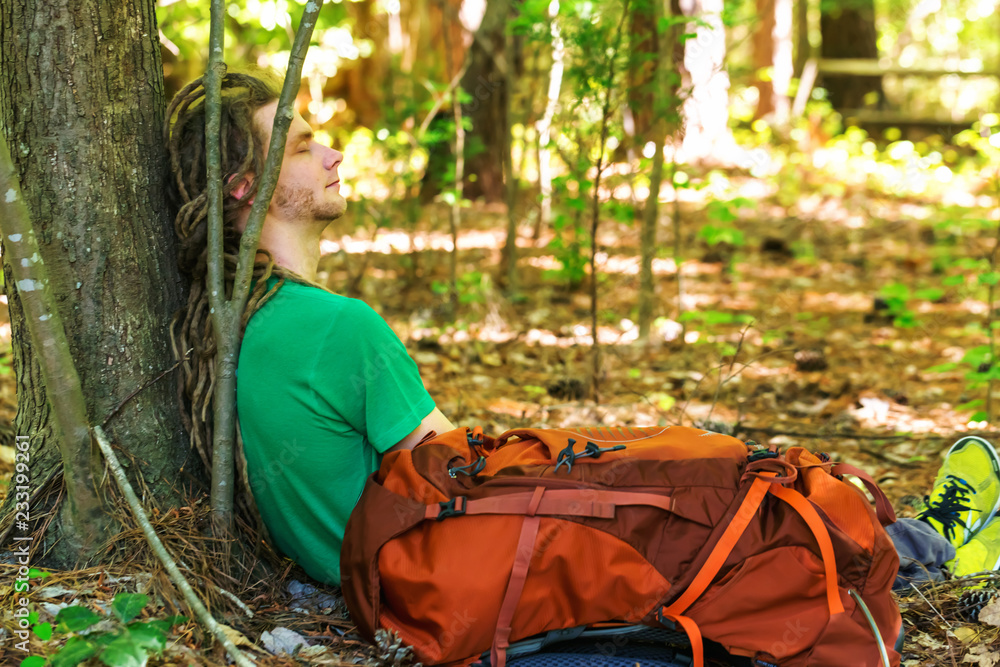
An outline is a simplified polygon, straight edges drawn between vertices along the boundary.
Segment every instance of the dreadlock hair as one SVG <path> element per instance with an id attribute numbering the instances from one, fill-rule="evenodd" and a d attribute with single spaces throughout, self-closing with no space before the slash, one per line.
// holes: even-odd
<path id="1" fill-rule="evenodd" d="M 171 324 L 171 337 L 175 359 L 182 362 L 179 383 L 183 420 L 193 446 L 210 470 L 212 430 L 212 403 L 216 346 L 209 309 L 207 286 L 208 232 L 207 164 L 204 138 L 206 125 L 204 76 L 191 82 L 175 95 L 167 110 L 164 132 L 170 163 L 167 187 L 168 202 L 174 214 L 174 226 L 178 241 L 178 266 L 191 283 L 187 303 L 175 314 Z M 247 174 L 262 174 L 266 148 L 262 134 L 254 119 L 256 110 L 279 98 L 280 88 L 273 75 L 265 71 L 252 74 L 227 73 L 222 82 L 221 143 L 221 170 L 223 181 L 223 221 L 224 283 L 227 299 L 232 295 L 241 235 L 235 225 L 239 212 L 257 193 L 257 178 L 253 179 L 246 193 L 238 200 L 229 195 Z M 266 300 L 266 281 L 274 270 L 274 263 L 267 251 L 261 251 L 268 259 L 264 262 L 255 262 L 253 276 L 256 282 L 241 321 L 241 334 L 249 318 Z"/>
<path id="2" fill-rule="evenodd" d="M 204 77 L 194 80 L 177 93 L 168 107 L 163 133 L 170 161 L 167 192 L 178 243 L 178 262 L 181 272 L 191 280 L 187 303 L 174 315 L 170 328 L 173 355 L 180 364 L 178 391 L 182 420 L 190 436 L 191 448 L 197 451 L 207 470 L 211 470 L 216 346 L 209 306 L 207 285 L 208 229 L 207 165 L 204 136 L 206 123 Z M 241 210 L 256 194 L 266 152 L 265 135 L 255 121 L 255 111 L 279 98 L 282 79 L 268 69 L 227 73 L 222 81 L 221 144 L 221 170 L 223 182 L 223 222 L 224 284 L 226 299 L 232 296 L 242 233 L 235 224 Z M 240 321 L 240 339 L 251 316 L 279 289 L 286 279 L 321 287 L 275 264 L 269 252 L 260 248 L 253 270 L 255 283 Z M 237 518 L 249 523 L 258 536 L 267 534 L 252 497 L 238 430 L 236 458 L 238 470 Z M 255 176 L 246 192 L 237 200 L 231 193 L 248 174 Z M 269 291 L 266 282 L 273 274 L 280 279 Z"/>

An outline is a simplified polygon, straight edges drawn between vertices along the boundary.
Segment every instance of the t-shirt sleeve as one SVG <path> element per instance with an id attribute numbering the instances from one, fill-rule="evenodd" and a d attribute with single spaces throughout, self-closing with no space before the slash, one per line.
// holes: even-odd
<path id="1" fill-rule="evenodd" d="M 333 322 L 325 337 L 322 353 L 313 374 L 314 386 L 322 399 L 328 402 L 349 425 L 365 436 L 378 452 L 386 451 L 412 432 L 435 407 L 434 401 L 423 385 L 418 369 L 398 337 L 381 316 L 365 303 L 356 299 L 350 299 Z"/>

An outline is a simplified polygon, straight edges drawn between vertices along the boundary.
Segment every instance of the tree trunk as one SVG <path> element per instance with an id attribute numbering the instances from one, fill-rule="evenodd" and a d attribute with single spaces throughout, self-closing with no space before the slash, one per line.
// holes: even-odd
<path id="1" fill-rule="evenodd" d="M 552 43 L 552 61 L 549 73 L 546 105 L 543 116 L 536 125 L 538 136 L 538 158 L 540 201 L 540 212 L 535 237 L 536 241 L 539 235 L 537 230 L 550 228 L 552 221 L 552 169 L 550 163 L 551 152 L 549 147 L 552 122 L 557 108 L 562 84 L 565 51 L 559 23 L 559 4 L 558 0 L 549 5 L 550 31 Z"/>
<path id="2" fill-rule="evenodd" d="M 759 101 L 754 118 L 769 118 L 782 127 L 788 119 L 790 108 L 788 93 L 793 71 L 792 34 L 793 11 L 792 0 L 757 0 L 758 22 L 753 41 L 754 51 L 754 65 L 758 72 L 767 71 L 768 75 L 763 78 L 759 77 L 755 84 L 759 92 Z"/>
<path id="3" fill-rule="evenodd" d="M 630 56 L 627 75 L 628 89 L 628 107 L 623 109 L 625 132 L 630 144 L 629 149 L 633 149 L 637 146 L 641 149 L 648 141 L 655 140 L 657 134 L 654 130 L 656 119 L 653 109 L 654 99 L 659 92 L 656 88 L 654 81 L 656 75 L 658 40 L 655 3 L 663 0 L 654 0 L 650 2 L 637 2 L 632 5 L 632 13 L 630 19 Z"/>
<path id="4" fill-rule="evenodd" d="M 655 123 L 653 162 L 649 179 L 649 191 L 645 204 L 640 231 L 640 286 L 638 302 L 639 339 L 648 342 L 657 302 L 655 280 L 652 267 L 657 250 L 657 230 L 659 219 L 659 198 L 663 180 L 665 144 L 670 117 L 675 113 L 676 88 L 671 84 L 668 71 L 676 39 L 676 27 L 661 28 L 657 27 L 653 32 L 657 57 L 653 74 L 655 83 L 651 106 Z M 669 0 L 653 0 L 651 22 L 653 26 L 660 26 L 661 20 L 667 17 L 670 10 Z"/>
<path id="5" fill-rule="evenodd" d="M 845 7 L 831 3 L 822 3 L 821 26 L 822 41 L 821 57 L 825 59 L 864 58 L 879 58 L 876 37 L 874 0 L 853 0 Z M 839 75 L 824 75 L 820 83 L 829 93 L 829 99 L 834 109 L 857 109 L 866 106 L 866 96 L 870 93 L 877 93 L 877 103 L 884 98 L 881 77 Z"/>
<path id="6" fill-rule="evenodd" d="M 167 324 L 180 303 L 181 283 L 175 263 L 174 235 L 162 196 L 165 162 L 161 136 L 164 109 L 162 69 L 153 1 L 82 0 L 78 3 L 0 0 L 0 115 L 58 308 L 82 383 L 91 425 L 107 422 L 106 431 L 131 459 L 130 478 L 149 489 L 149 499 L 167 507 L 183 497 L 178 474 L 189 454 L 180 421 L 172 376 L 152 380 L 172 365 Z M 18 393 L 17 435 L 30 436 L 33 486 L 61 466 L 46 395 L 10 267 L 5 265 Z M 60 540 L 49 556 L 52 566 L 72 566 L 80 555 Z M 57 541 L 66 528 L 63 511 L 46 533 L 42 551 Z M 6 518 L 15 496 L 9 493 L 0 512 Z M 197 456 L 187 463 L 200 472 Z"/>
<path id="7" fill-rule="evenodd" d="M 674 13 L 699 19 L 709 25 L 688 24 L 687 32 L 697 35 L 684 43 L 683 63 L 680 68 L 682 76 L 682 89 L 686 94 L 682 109 L 684 133 L 682 148 L 685 161 L 692 162 L 706 159 L 725 160 L 733 150 L 734 142 L 728 126 L 728 91 L 730 83 L 725 68 L 726 44 L 724 27 L 721 16 L 724 0 L 674 0 Z"/>
<path id="8" fill-rule="evenodd" d="M 809 38 L 809 0 L 795 0 L 795 50 L 794 73 L 795 78 L 802 78 L 806 63 L 812 56 L 812 48 Z"/>
<path id="9" fill-rule="evenodd" d="M 463 115 L 472 122 L 466 141 L 466 174 L 465 194 L 468 199 L 482 198 L 490 202 L 504 201 L 505 195 L 502 160 L 497 158 L 507 150 L 506 97 L 509 93 L 505 84 L 506 68 L 513 67 L 513 58 L 505 50 L 505 26 L 512 9 L 512 0 L 490 0 L 475 38 L 466 55 L 469 60 L 469 66 L 459 85 L 471 99 L 463 108 Z"/>

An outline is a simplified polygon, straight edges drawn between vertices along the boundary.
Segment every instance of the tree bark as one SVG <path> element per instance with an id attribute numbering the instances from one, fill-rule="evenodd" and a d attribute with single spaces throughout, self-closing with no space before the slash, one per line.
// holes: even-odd
<path id="1" fill-rule="evenodd" d="M 512 0 L 490 0 L 475 38 L 466 55 L 471 60 L 460 85 L 472 101 L 463 106 L 463 115 L 471 120 L 471 128 L 466 138 L 466 171 L 465 196 L 470 199 L 482 198 L 490 202 L 504 201 L 505 193 L 502 160 L 497 158 L 507 150 L 506 96 L 510 94 L 505 83 L 507 67 L 513 66 L 513 59 L 506 52 L 505 26 L 512 9 Z"/>
<path id="2" fill-rule="evenodd" d="M 150 0 L 84 0 L 78 1 L 0 0 L 0 120 L 33 224 L 58 311 L 66 327 L 69 348 L 80 375 L 90 424 L 102 425 L 125 449 L 133 484 L 147 486 L 150 499 L 166 507 L 182 499 L 179 474 L 188 456 L 172 382 L 166 379 L 143 387 L 171 365 L 167 324 L 180 302 L 182 285 L 175 263 L 173 234 L 161 191 L 166 168 L 161 134 L 164 109 L 163 80 L 154 5 Z M 39 480 L 60 464 L 46 392 L 24 320 L 24 312 L 5 253 L 5 273 L 13 333 L 14 367 L 18 385 L 17 434 L 31 436 L 32 479 Z M 49 556 L 53 566 L 75 564 L 79 554 L 60 540 Z M 42 549 L 59 540 L 66 518 L 62 512 L 47 533 Z M 14 497 L 10 493 L 0 511 L 6 517 Z M 187 463 L 200 471 L 195 456 Z"/>
<path id="3" fill-rule="evenodd" d="M 821 15 L 821 32 L 822 36 L 821 57 L 825 59 L 860 58 L 879 58 L 876 36 L 874 0 L 853 0 L 846 6 L 822 4 L 824 10 Z M 829 99 L 834 109 L 857 109 L 866 106 L 865 99 L 869 93 L 876 93 L 880 102 L 884 97 L 881 77 L 838 75 L 824 75 L 820 83 L 829 93 Z"/>
<path id="4" fill-rule="evenodd" d="M 754 82 L 759 92 L 759 101 L 754 118 L 771 117 L 777 125 L 784 125 L 788 118 L 790 110 L 790 102 L 788 93 L 794 67 L 793 60 L 792 37 L 793 9 L 792 0 L 757 0 L 758 22 L 753 41 L 754 51 L 754 65 L 758 72 L 765 69 L 769 75 Z"/>
<path id="5" fill-rule="evenodd" d="M 664 151 L 669 119 L 675 112 L 674 105 L 676 90 L 669 80 L 668 70 L 675 41 L 676 31 L 674 27 L 659 28 L 661 20 L 669 16 L 670 6 L 669 0 L 654 0 L 652 7 L 652 25 L 657 26 L 654 30 L 657 57 L 654 71 L 655 83 L 652 107 L 656 130 L 652 142 L 655 148 L 649 180 L 649 191 L 644 208 L 640 232 L 640 283 L 638 313 L 639 337 L 641 341 L 648 342 L 657 302 L 655 281 L 652 266 L 657 250 L 657 230 L 659 219 L 659 200 L 664 168 Z"/>

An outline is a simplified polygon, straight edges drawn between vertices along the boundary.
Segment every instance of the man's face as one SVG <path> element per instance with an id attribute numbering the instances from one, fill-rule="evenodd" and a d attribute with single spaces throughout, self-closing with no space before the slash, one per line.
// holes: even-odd
<path id="1" fill-rule="evenodd" d="M 269 216 L 292 222 L 329 222 L 342 216 L 346 207 L 346 201 L 340 193 L 340 180 L 336 170 L 343 159 L 343 153 L 319 143 L 314 139 L 312 127 L 296 112 L 289 129 L 282 165 L 275 191 L 270 204 Z M 271 131 L 277 106 L 277 100 L 257 110 L 255 119 L 267 146 L 271 136 Z"/>

